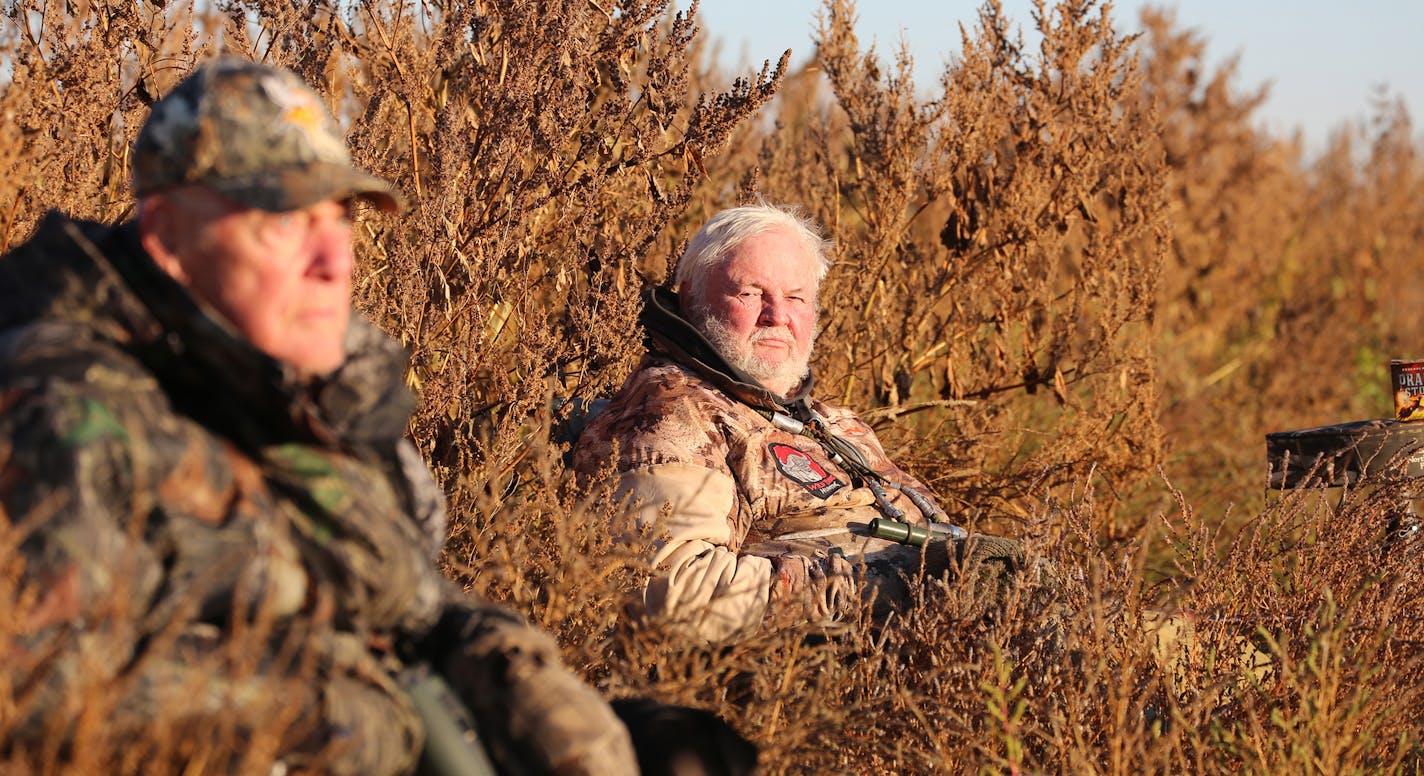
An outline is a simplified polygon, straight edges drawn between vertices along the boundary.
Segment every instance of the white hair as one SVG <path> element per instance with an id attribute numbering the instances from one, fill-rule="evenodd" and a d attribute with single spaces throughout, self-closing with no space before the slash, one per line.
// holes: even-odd
<path id="1" fill-rule="evenodd" d="M 818 286 L 832 263 L 828 252 L 832 243 L 822 237 L 814 222 L 793 207 L 759 203 L 722 210 L 714 215 L 692 238 L 677 264 L 673 287 L 680 289 L 686 284 L 695 298 L 700 296 L 710 271 L 728 259 L 732 250 L 749 238 L 777 229 L 788 229 L 818 260 L 815 266 L 815 279 Z"/>

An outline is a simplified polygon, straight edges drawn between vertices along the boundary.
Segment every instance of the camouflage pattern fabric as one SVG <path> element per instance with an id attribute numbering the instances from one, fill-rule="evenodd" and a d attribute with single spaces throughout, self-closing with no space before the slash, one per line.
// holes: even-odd
<path id="1" fill-rule="evenodd" d="M 870 488 L 856 485 L 850 473 L 834 463 L 816 440 L 775 427 L 762 413 L 728 395 L 696 371 L 659 353 L 646 358 L 609 404 L 584 430 L 573 453 L 573 466 L 587 485 L 612 462 L 619 494 L 633 502 L 636 525 L 658 537 L 654 547 L 655 575 L 645 590 L 643 604 L 647 615 L 711 641 L 722 640 L 759 623 L 769 609 L 795 607 L 813 620 L 833 619 L 844 600 L 870 595 L 884 608 L 909 600 L 901 575 L 918 571 L 922 557 L 917 549 L 867 536 L 869 520 L 882 516 Z M 872 429 L 851 411 L 812 400 L 811 409 L 825 417 L 828 429 L 859 449 L 872 469 L 892 482 L 928 493 L 923 484 L 890 461 Z M 925 522 L 918 509 L 902 491 L 890 489 L 890 500 L 910 521 Z"/>
<path id="2" fill-rule="evenodd" d="M 339 127 L 317 93 L 290 71 L 226 56 L 204 64 L 155 105 L 137 140 L 132 157 L 134 194 L 140 197 L 184 185 L 202 184 L 245 206 L 276 212 L 299 209 L 326 200 L 362 196 L 391 213 L 403 209 L 404 201 L 388 182 L 355 168 Z"/>
<path id="3" fill-rule="evenodd" d="M 353 323 L 348 362 L 330 376 L 306 382 L 244 341 L 157 268 L 138 246 L 132 225 L 103 227 L 49 215 L 31 241 L 0 260 L 0 512 L 22 530 L 26 580 L 39 597 L 8 664 L 17 686 L 32 686 L 13 747 L 40 746 L 71 734 L 78 701 L 103 688 L 119 693 L 109 720 L 114 731 L 147 729 L 153 722 L 220 717 L 242 735 L 284 717 L 291 722 L 279 750 L 287 766 L 350 774 L 405 773 L 413 768 L 424 736 L 417 717 L 393 678 L 407 660 L 421 659 L 447 672 L 465 703 L 475 709 L 491 750 L 534 759 L 526 772 L 623 773 L 634 768 L 628 736 L 606 705 L 561 664 L 549 639 L 510 614 L 459 594 L 435 569 L 431 558 L 444 536 L 444 515 L 437 489 L 402 436 L 413 401 L 401 384 L 404 352 L 365 323 Z M 582 725 L 540 728 L 531 721 L 546 709 L 526 705 L 522 694 L 577 686 L 584 694 L 563 691 L 564 715 L 582 715 Z M 597 739 L 598 752 L 581 748 L 584 736 Z"/>

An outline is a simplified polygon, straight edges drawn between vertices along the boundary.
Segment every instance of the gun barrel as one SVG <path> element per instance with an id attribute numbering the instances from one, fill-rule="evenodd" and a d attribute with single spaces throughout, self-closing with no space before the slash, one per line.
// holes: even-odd
<path id="1" fill-rule="evenodd" d="M 870 534 L 875 537 L 921 548 L 927 541 L 942 540 L 959 540 L 967 537 L 967 533 L 960 527 L 949 523 L 930 523 L 926 525 L 917 525 L 895 520 L 877 518 L 870 521 L 869 528 Z"/>

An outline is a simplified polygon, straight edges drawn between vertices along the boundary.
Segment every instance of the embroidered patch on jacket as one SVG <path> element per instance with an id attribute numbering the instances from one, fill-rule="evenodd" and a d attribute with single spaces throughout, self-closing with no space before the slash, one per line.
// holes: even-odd
<path id="1" fill-rule="evenodd" d="M 768 446 L 777 461 L 777 467 L 785 476 L 801 485 L 813 495 L 823 499 L 833 494 L 846 485 L 828 472 L 807 454 L 789 445 L 774 442 Z"/>

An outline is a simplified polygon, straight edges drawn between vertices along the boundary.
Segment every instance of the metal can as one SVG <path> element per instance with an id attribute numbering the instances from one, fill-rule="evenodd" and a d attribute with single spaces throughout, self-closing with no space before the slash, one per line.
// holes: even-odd
<path id="1" fill-rule="evenodd" d="M 1395 419 L 1401 421 L 1424 420 L 1424 361 L 1418 360 L 1392 359 L 1390 364 L 1395 410 Z"/>

